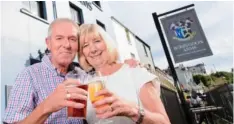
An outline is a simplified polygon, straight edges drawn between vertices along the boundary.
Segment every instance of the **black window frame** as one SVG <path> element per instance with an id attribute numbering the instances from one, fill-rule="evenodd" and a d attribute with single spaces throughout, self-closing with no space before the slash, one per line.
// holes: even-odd
<path id="1" fill-rule="evenodd" d="M 148 58 L 148 54 L 146 48 L 146 47 L 143 43 L 144 50 L 145 52 L 145 56 L 147 56 Z"/>
<path id="2" fill-rule="evenodd" d="M 130 34 L 129 30 L 126 28 L 125 29 L 125 34 L 129 45 L 132 45 L 131 41 Z"/>
<path id="3" fill-rule="evenodd" d="M 36 16 L 45 20 L 49 19 L 47 18 L 47 14 L 46 3 L 45 2 L 47 1 L 23 1 L 25 2 L 29 2 L 29 6 L 30 8 L 23 8 L 25 9 L 30 13 L 34 15 L 35 16 Z M 39 6 L 39 8 L 38 15 L 33 14 L 31 9 L 30 10 L 31 7 L 31 2 L 36 2 Z"/>
<path id="4" fill-rule="evenodd" d="M 95 5 L 101 12 L 102 10 L 101 2 L 99 1 L 92 1 L 93 5 Z"/>
<path id="5" fill-rule="evenodd" d="M 53 13 L 54 19 L 58 18 L 57 17 L 57 12 L 56 1 L 52 1 Z"/>
<path id="6" fill-rule="evenodd" d="M 41 10 L 40 8 L 40 14 L 42 15 L 40 15 L 43 19 L 47 20 L 48 19 L 47 16 L 46 4 L 45 1 L 36 1 L 39 2 L 39 6 L 43 7 L 42 8 Z"/>
<path id="7" fill-rule="evenodd" d="M 97 20 L 96 19 L 96 23 L 106 31 L 106 30 L 105 23 L 104 25 L 101 21 Z"/>
<path id="8" fill-rule="evenodd" d="M 129 53 L 131 54 L 131 58 L 135 59 L 135 54 L 133 53 Z"/>
<path id="9" fill-rule="evenodd" d="M 77 22 L 78 25 L 80 25 L 84 23 L 84 20 L 83 13 L 82 9 L 78 7 L 78 6 L 71 2 L 69 2 L 69 7 L 74 9 L 78 12 L 78 16 L 80 23 L 80 24 Z"/>
<path id="10" fill-rule="evenodd" d="M 101 4 L 100 1 L 93 1 L 94 5 L 95 4 L 100 8 L 101 8 Z"/>

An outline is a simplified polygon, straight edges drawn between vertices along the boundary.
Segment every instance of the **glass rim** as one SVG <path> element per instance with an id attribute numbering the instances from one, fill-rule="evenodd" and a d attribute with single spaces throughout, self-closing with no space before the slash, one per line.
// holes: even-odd
<path id="1" fill-rule="evenodd" d="M 66 88 L 75 87 L 79 86 L 88 85 L 88 84 L 83 83 L 81 84 L 77 84 L 67 85 Z"/>
<path id="2" fill-rule="evenodd" d="M 95 79 L 91 79 L 85 82 L 85 84 L 97 83 L 96 82 L 96 81 L 100 81 L 100 83 L 104 83 L 106 81 L 104 79 L 100 78 L 93 78 Z"/>

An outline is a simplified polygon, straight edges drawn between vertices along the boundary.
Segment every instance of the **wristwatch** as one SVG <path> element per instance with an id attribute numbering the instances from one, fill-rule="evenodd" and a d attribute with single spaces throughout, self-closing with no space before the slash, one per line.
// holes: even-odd
<path id="1" fill-rule="evenodd" d="M 145 113 L 144 114 L 144 109 L 141 107 L 140 106 L 138 112 L 139 116 L 138 121 L 137 119 L 136 124 L 141 124 L 143 121 Z"/>

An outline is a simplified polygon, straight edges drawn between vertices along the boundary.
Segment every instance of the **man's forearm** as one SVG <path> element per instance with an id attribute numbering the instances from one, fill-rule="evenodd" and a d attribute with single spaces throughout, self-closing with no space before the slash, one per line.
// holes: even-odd
<path id="1" fill-rule="evenodd" d="M 45 107 L 44 108 L 44 103 L 42 102 L 41 104 L 36 107 L 32 113 L 23 120 L 17 123 L 18 124 L 43 124 L 47 119 L 50 115 L 51 113 L 47 111 Z"/>

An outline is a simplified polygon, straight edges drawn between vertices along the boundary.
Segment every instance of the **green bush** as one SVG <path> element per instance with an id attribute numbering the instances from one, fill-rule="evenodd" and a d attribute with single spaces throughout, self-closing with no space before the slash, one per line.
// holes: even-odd
<path id="1" fill-rule="evenodd" d="M 204 86 L 208 87 L 209 86 L 212 84 L 221 83 L 233 83 L 233 73 L 229 72 L 220 71 L 220 72 L 213 73 L 209 75 L 193 75 L 194 82 L 197 84 L 200 84 L 202 82 Z"/>

